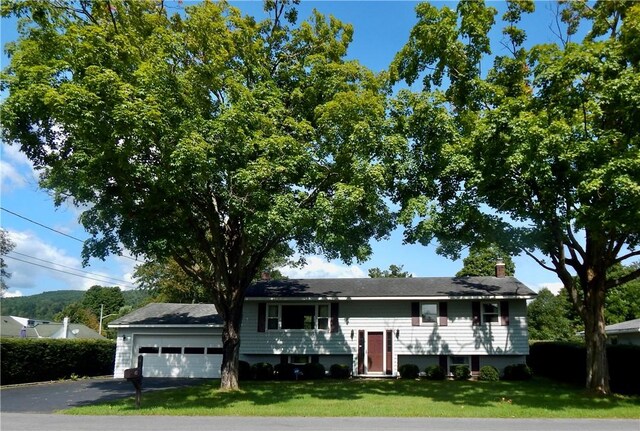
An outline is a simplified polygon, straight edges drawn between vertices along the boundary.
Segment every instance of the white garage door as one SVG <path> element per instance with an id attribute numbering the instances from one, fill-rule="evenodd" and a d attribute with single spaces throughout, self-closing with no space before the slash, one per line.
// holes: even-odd
<path id="1" fill-rule="evenodd" d="M 211 335 L 204 336 L 184 335 L 160 335 L 156 336 L 146 335 L 135 335 L 134 340 L 134 359 L 136 363 L 138 355 L 143 355 L 143 377 L 168 377 L 219 378 L 222 358 L 221 338 Z"/>

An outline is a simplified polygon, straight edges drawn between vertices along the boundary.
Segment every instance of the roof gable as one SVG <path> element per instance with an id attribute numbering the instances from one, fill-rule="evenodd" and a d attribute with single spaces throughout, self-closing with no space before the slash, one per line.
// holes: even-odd
<path id="1" fill-rule="evenodd" d="M 537 294 L 515 278 L 511 277 L 421 277 L 417 278 L 369 278 L 347 279 L 312 279 L 259 281 L 250 286 L 246 293 L 246 298 L 328 298 L 407 297 L 449 297 L 453 298 L 502 296 L 507 297 L 533 297 Z"/>

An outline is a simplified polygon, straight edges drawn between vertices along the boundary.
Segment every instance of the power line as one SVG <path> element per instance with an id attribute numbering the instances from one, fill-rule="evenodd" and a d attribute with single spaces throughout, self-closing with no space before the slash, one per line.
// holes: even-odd
<path id="1" fill-rule="evenodd" d="M 85 241 L 76 237 L 67 234 L 38 222 L 2 207 L 0 209 L 20 218 L 47 229 L 64 236 L 84 244 Z M 137 262 L 139 259 L 126 255 L 122 254 L 118 256 L 132 260 Z"/>
<path id="2" fill-rule="evenodd" d="M 22 256 L 35 260 L 46 263 L 69 269 L 80 272 L 111 280 L 122 283 L 134 284 L 128 281 L 115 278 L 94 273 L 80 269 L 49 261 L 32 256 L 14 251 L 11 251 L 12 254 L 16 254 Z"/>
<path id="3" fill-rule="evenodd" d="M 5 257 L 18 261 L 36 266 L 54 271 L 66 274 L 75 276 L 81 278 L 87 279 L 103 283 L 107 280 L 102 280 L 74 273 L 53 268 L 43 265 L 17 258 L 12 256 L 6 255 Z"/>

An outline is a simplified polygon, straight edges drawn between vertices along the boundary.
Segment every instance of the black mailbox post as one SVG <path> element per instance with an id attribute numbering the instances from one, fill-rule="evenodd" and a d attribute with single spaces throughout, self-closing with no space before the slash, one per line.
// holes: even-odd
<path id="1" fill-rule="evenodd" d="M 141 402 L 142 380 L 143 356 L 139 354 L 137 368 L 125 369 L 124 373 L 124 377 L 134 385 L 136 392 L 136 407 L 139 408 Z"/>

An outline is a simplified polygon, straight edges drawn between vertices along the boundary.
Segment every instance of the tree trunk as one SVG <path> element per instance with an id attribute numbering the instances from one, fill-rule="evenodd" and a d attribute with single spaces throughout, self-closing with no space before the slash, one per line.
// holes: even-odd
<path id="1" fill-rule="evenodd" d="M 239 389 L 239 363 L 240 341 L 240 332 L 242 313 L 242 304 L 233 304 L 226 314 L 222 335 L 223 345 L 223 355 L 221 369 L 221 384 L 220 388 L 223 390 L 233 391 Z"/>
<path id="2" fill-rule="evenodd" d="M 604 395 L 610 394 L 608 362 L 606 352 L 606 339 L 604 309 L 604 302 L 606 290 L 604 277 L 598 277 L 595 279 L 590 280 L 585 300 L 586 316 L 585 320 L 586 364 L 587 379 L 586 380 L 586 388 L 593 392 Z"/>

